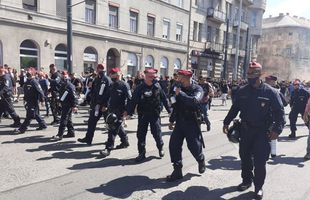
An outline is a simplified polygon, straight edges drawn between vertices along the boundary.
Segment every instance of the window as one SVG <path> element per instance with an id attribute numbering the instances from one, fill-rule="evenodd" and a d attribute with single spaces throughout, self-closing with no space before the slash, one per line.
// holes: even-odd
<path id="1" fill-rule="evenodd" d="M 67 14 L 66 9 L 66 1 L 62 0 L 56 0 L 56 15 L 60 17 L 66 18 L 66 12 Z"/>
<path id="2" fill-rule="evenodd" d="M 193 35 L 193 41 L 197 41 L 198 29 L 198 22 L 194 21 Z"/>
<path id="3" fill-rule="evenodd" d="M 215 30 L 215 43 L 220 43 L 220 30 L 221 29 L 217 28 Z"/>
<path id="4" fill-rule="evenodd" d="M 110 4 L 109 9 L 109 27 L 112 28 L 118 29 L 118 7 L 112 6 Z"/>
<path id="5" fill-rule="evenodd" d="M 160 63 L 160 75 L 164 77 L 164 76 L 168 75 L 168 61 L 167 57 L 162 57 Z"/>
<path id="6" fill-rule="evenodd" d="M 85 3 L 85 22 L 91 24 L 95 24 L 96 16 L 96 10 L 95 5 L 96 7 L 96 2 L 93 0 L 86 0 Z"/>
<path id="7" fill-rule="evenodd" d="M 233 48 L 236 48 L 237 38 L 236 34 L 233 34 Z"/>
<path id="8" fill-rule="evenodd" d="M 138 13 L 131 11 L 130 12 L 130 32 L 137 33 L 138 31 Z"/>
<path id="9" fill-rule="evenodd" d="M 29 40 L 25 40 L 21 43 L 20 48 L 20 65 L 22 69 L 29 67 L 35 67 L 37 70 L 38 68 L 38 53 L 39 53 L 38 49 L 36 45 L 33 41 Z"/>
<path id="10" fill-rule="evenodd" d="M 178 6 L 182 8 L 183 8 L 183 0 L 178 0 L 178 2 L 177 6 Z"/>
<path id="11" fill-rule="evenodd" d="M 199 28 L 198 37 L 198 41 L 201 42 L 202 40 L 203 24 L 201 23 L 199 23 Z"/>
<path id="12" fill-rule="evenodd" d="M 155 18 L 153 17 L 148 16 L 147 19 L 147 35 L 151 37 L 154 37 L 155 29 Z"/>
<path id="13" fill-rule="evenodd" d="M 182 33 L 183 29 L 182 31 L 183 27 L 181 24 L 177 24 L 176 29 L 176 41 L 182 41 Z"/>
<path id="14" fill-rule="evenodd" d="M 60 44 L 56 46 L 55 51 L 55 64 L 58 68 L 58 69 L 62 71 L 62 70 L 66 70 L 67 68 L 67 49 L 66 45 L 62 44 Z"/>
<path id="15" fill-rule="evenodd" d="M 212 28 L 213 27 L 209 26 L 207 28 L 207 42 L 211 42 L 212 40 Z"/>
<path id="16" fill-rule="evenodd" d="M 254 11 L 252 14 L 251 25 L 251 27 L 256 27 L 257 25 L 257 21 L 258 13 Z"/>
<path id="17" fill-rule="evenodd" d="M 153 68 L 154 66 L 154 60 L 153 56 L 149 55 L 145 58 L 145 65 L 144 63 L 145 68 Z"/>
<path id="18" fill-rule="evenodd" d="M 37 11 L 37 0 L 24 0 L 22 1 L 23 7 L 23 8 L 28 10 Z"/>
<path id="19" fill-rule="evenodd" d="M 231 20 L 232 10 L 232 4 L 228 2 L 226 2 L 226 18 Z"/>
<path id="20" fill-rule="evenodd" d="M 163 24 L 163 31 L 162 38 L 166 39 L 170 39 L 170 33 L 169 35 L 170 31 L 170 21 L 166 19 L 164 19 Z"/>

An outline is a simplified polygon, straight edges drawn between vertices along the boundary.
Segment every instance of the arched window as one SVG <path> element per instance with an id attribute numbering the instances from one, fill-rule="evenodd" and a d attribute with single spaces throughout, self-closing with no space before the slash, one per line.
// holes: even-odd
<path id="1" fill-rule="evenodd" d="M 181 61 L 178 57 L 174 62 L 174 72 L 179 71 L 177 70 L 181 69 Z"/>
<path id="2" fill-rule="evenodd" d="M 135 76 L 135 75 L 137 72 L 138 64 L 138 60 L 136 54 L 132 53 L 128 53 L 127 66 L 127 75 Z"/>
<path id="3" fill-rule="evenodd" d="M 59 70 L 66 70 L 67 68 L 67 48 L 65 44 L 58 44 L 55 49 L 55 64 Z"/>
<path id="4" fill-rule="evenodd" d="M 96 49 L 92 47 L 87 47 L 84 51 L 83 57 L 84 63 L 84 72 L 88 71 L 89 72 L 94 71 L 98 62 L 98 57 Z"/>
<path id="5" fill-rule="evenodd" d="M 20 48 L 20 67 L 23 69 L 29 67 L 35 67 L 37 70 L 38 68 L 38 59 L 39 51 L 37 46 L 33 41 L 29 40 L 25 40 L 21 43 Z"/>
<path id="6" fill-rule="evenodd" d="M 168 75 L 168 61 L 167 57 L 162 57 L 160 63 L 160 75 L 163 76 L 163 77 Z"/>
<path id="7" fill-rule="evenodd" d="M 0 40 L 0 65 L 3 65 L 3 54 L 2 43 Z"/>
<path id="8" fill-rule="evenodd" d="M 149 55 L 148 55 L 145 60 L 145 66 L 144 64 L 145 68 L 154 68 L 154 60 L 153 56 Z"/>

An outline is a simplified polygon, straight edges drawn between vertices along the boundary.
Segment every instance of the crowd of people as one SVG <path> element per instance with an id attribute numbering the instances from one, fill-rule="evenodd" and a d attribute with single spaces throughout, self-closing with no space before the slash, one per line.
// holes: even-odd
<path id="1" fill-rule="evenodd" d="M 174 181 L 183 178 L 182 169 L 182 147 L 184 139 L 186 139 L 188 148 L 197 162 L 199 173 L 204 173 L 206 168 L 203 150 L 204 142 L 201 127 L 202 123 L 206 125 L 207 131 L 211 131 L 211 124 L 208 113 L 212 105 L 212 98 L 221 98 L 223 106 L 227 105 L 227 98 L 231 99 L 232 105 L 224 121 L 223 132 L 230 136 L 230 123 L 240 114 L 241 123 L 235 131 L 239 131 L 239 135 L 235 136 L 239 142 L 242 174 L 242 183 L 236 188 L 240 191 L 247 190 L 254 182 L 256 199 L 260 199 L 264 196 L 262 189 L 266 174 L 266 161 L 271 157 L 277 156 L 276 147 L 277 138 L 282 131 L 286 123 L 284 111 L 285 106 L 290 105 L 291 109 L 289 116 L 291 134 L 288 136 L 292 139 L 296 138 L 296 123 L 299 113 L 309 128 L 310 94 L 310 82 L 303 82 L 297 79 L 291 82 L 285 81 L 278 81 L 276 76 L 265 76 L 263 81 L 262 66 L 256 62 L 251 62 L 247 74 L 247 80 L 230 81 L 224 80 L 214 80 L 208 77 L 200 76 L 194 79 L 192 70 L 180 70 L 171 76 L 158 77 L 156 69 L 150 68 L 138 73 L 136 77 L 127 76 L 123 77 L 120 68 L 113 68 L 106 73 L 103 64 L 98 64 L 96 69 L 87 72 L 78 77 L 73 73 L 58 70 L 54 64 L 49 65 L 49 73 L 38 71 L 32 67 L 22 70 L 18 76 L 17 71 L 5 65 L 0 67 L 0 118 L 10 116 L 14 122 L 11 126 L 15 128 L 17 134 L 25 133 L 32 119 L 36 119 L 39 125 L 38 130 L 44 130 L 48 126 L 40 113 L 40 102 L 45 110 L 45 115 L 54 117 L 51 125 L 58 125 L 58 133 L 51 139 L 57 141 L 75 136 L 74 124 L 72 120 L 72 114 L 77 112 L 79 106 L 89 106 L 89 115 L 85 137 L 79 138 L 78 142 L 92 145 L 97 123 L 102 117 L 107 126 L 108 136 L 105 147 L 100 153 L 103 158 L 110 155 L 112 150 L 126 148 L 130 145 L 125 128 L 125 121 L 135 114 L 138 115 L 137 137 L 138 141 L 138 155 L 135 159 L 136 163 L 146 160 L 146 136 L 149 125 L 158 150 L 159 157 L 165 157 L 161 129 L 161 113 L 164 107 L 169 114 L 169 128 L 172 132 L 169 144 L 169 150 L 171 161 L 173 165 L 173 172 L 167 177 L 167 181 Z M 19 102 L 22 96 L 26 112 L 26 119 L 21 123 L 20 116 L 15 112 L 13 101 Z M 310 136 L 304 160 L 310 160 Z M 114 148 L 116 135 L 120 137 L 121 143 Z M 64 134 L 66 128 L 68 133 Z"/>

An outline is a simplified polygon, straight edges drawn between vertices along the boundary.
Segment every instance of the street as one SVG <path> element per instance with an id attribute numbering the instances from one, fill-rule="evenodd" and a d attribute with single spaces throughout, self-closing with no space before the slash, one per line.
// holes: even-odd
<path id="1" fill-rule="evenodd" d="M 164 178 L 172 172 L 168 146 L 171 133 L 168 129 L 168 114 L 164 112 L 162 116 L 162 131 L 164 142 L 165 156 L 160 160 L 155 142 L 149 131 L 147 137 L 146 153 L 147 159 L 142 163 L 135 163 L 134 159 L 137 155 L 137 141 L 136 136 L 137 118 L 127 120 L 127 129 L 130 145 L 127 149 L 113 150 L 108 158 L 100 158 L 99 151 L 103 149 L 107 136 L 103 119 L 99 121 L 92 146 L 78 143 L 76 139 L 84 137 L 88 125 L 83 121 L 88 119 L 88 107 L 80 107 L 78 113 L 74 115 L 73 120 L 76 131 L 76 137 L 56 142 L 51 140 L 51 137 L 57 134 L 58 126 L 49 126 L 47 130 L 41 131 L 36 131 L 37 122 L 33 120 L 31 126 L 25 134 L 15 135 L 8 125 L 12 123 L 12 119 L 2 119 L 0 126 L 0 200 L 12 200 L 19 199 L 30 200 L 51 199 L 55 200 L 68 199 L 135 199 L 192 200 L 245 199 L 251 199 L 254 187 L 244 192 L 236 192 L 236 186 L 241 182 L 240 171 L 240 160 L 238 154 L 238 145 L 229 142 L 222 132 L 222 122 L 230 107 L 230 100 L 227 106 L 220 106 L 220 100 L 215 99 L 209 115 L 212 125 L 211 131 L 206 133 L 206 125 L 202 126 L 203 134 L 206 147 L 204 151 L 206 159 L 207 169 L 201 176 L 198 172 L 198 165 L 188 150 L 185 141 L 183 147 L 183 179 L 174 183 L 166 183 Z M 277 200 L 310 199 L 310 162 L 304 162 L 303 157 L 306 152 L 308 130 L 299 117 L 297 124 L 297 140 L 292 140 L 287 137 L 290 133 L 289 126 L 286 126 L 279 139 L 278 148 L 278 156 L 274 159 L 268 161 L 266 181 L 264 187 L 264 199 Z M 21 102 L 14 105 L 18 113 L 25 118 L 25 111 Z M 51 123 L 52 117 L 46 118 L 47 123 Z M 290 109 L 286 107 L 286 115 Z M 41 111 L 41 115 L 45 115 L 45 111 Z M 117 137 L 116 146 L 120 142 Z"/>

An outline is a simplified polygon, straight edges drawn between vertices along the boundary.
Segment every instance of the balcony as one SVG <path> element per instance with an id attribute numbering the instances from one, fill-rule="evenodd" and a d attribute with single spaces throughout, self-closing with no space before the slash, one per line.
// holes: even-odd
<path id="1" fill-rule="evenodd" d="M 253 5 L 254 4 L 254 0 L 244 0 L 244 2 L 243 0 L 244 4 L 249 5 Z"/>
<path id="2" fill-rule="evenodd" d="M 207 18 L 215 22 L 222 23 L 224 23 L 226 20 L 226 14 L 224 12 L 217 10 L 212 7 L 209 7 L 207 10 Z"/>
<path id="3" fill-rule="evenodd" d="M 248 27 L 248 24 L 245 22 L 241 21 L 240 28 L 242 30 L 246 31 Z M 239 23 L 238 22 L 236 19 L 233 23 L 234 28 L 237 28 Z"/>
<path id="4" fill-rule="evenodd" d="M 210 45 L 211 49 L 217 52 L 222 53 L 224 50 L 224 45 L 219 43 L 211 43 Z"/>

